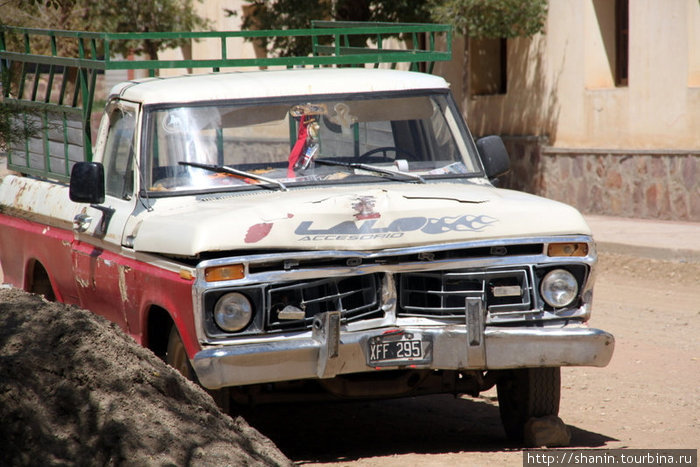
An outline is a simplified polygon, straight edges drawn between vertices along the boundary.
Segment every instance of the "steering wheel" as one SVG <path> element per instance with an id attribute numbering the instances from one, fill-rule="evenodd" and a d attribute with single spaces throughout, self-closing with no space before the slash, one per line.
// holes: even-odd
<path id="1" fill-rule="evenodd" d="M 414 156 L 406 151 L 397 147 L 389 146 L 385 146 L 372 149 L 364 153 L 358 157 L 359 162 L 364 162 L 372 156 L 380 152 L 384 155 L 381 158 L 381 162 L 388 162 L 393 163 L 399 155 L 408 156 L 405 158 L 415 160 Z M 395 157 L 393 159 L 387 156 L 387 152 L 391 151 L 395 153 Z"/>

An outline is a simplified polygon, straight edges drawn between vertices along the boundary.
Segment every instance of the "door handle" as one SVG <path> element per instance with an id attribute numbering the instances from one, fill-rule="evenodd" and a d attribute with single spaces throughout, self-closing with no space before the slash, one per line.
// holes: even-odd
<path id="1" fill-rule="evenodd" d="M 90 226 L 92 222 L 93 218 L 85 213 L 80 213 L 75 216 L 73 220 L 73 229 L 80 233 L 87 231 Z"/>

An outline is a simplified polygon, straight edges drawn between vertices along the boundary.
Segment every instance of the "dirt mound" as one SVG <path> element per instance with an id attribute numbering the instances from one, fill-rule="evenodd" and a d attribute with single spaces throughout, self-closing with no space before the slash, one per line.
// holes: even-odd
<path id="1" fill-rule="evenodd" d="M 178 465 L 291 465 L 290 461 L 267 439 L 240 418 L 233 419 L 219 411 L 209 395 L 131 339 L 116 326 L 93 314 L 74 307 L 48 302 L 41 297 L 13 289 L 0 289 L 0 439 L 0 465 Z"/>

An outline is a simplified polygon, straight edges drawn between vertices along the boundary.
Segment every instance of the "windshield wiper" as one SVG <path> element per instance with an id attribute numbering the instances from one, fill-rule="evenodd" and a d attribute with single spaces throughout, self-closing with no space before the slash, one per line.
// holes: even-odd
<path id="1" fill-rule="evenodd" d="M 314 162 L 321 165 L 336 166 L 355 168 L 386 175 L 390 178 L 397 181 L 405 181 L 408 179 L 422 183 L 426 183 L 424 178 L 419 175 L 396 170 L 391 170 L 367 164 L 355 162 L 349 162 L 337 161 L 326 159 L 314 159 Z"/>
<path id="2" fill-rule="evenodd" d="M 180 161 L 178 165 L 183 165 L 208 170 L 213 172 L 230 174 L 249 178 L 275 185 L 283 191 L 288 191 L 288 188 L 281 182 L 277 180 L 252 173 L 235 169 L 231 167 L 191 162 Z M 270 188 L 268 185 L 260 185 L 261 187 Z"/>

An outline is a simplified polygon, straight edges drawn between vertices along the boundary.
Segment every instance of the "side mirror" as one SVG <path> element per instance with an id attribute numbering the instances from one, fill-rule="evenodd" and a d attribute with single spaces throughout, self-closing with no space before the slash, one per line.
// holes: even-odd
<path id="1" fill-rule="evenodd" d="M 508 172 L 510 168 L 509 156 L 506 148 L 500 136 L 492 135 L 481 138 L 475 142 L 478 150 L 488 178 L 494 179 Z"/>
<path id="2" fill-rule="evenodd" d="M 78 162 L 72 167 L 71 174 L 69 192 L 70 199 L 75 202 L 81 203 L 100 204 L 105 202 L 105 187 L 104 168 L 102 164 L 97 162 Z"/>

